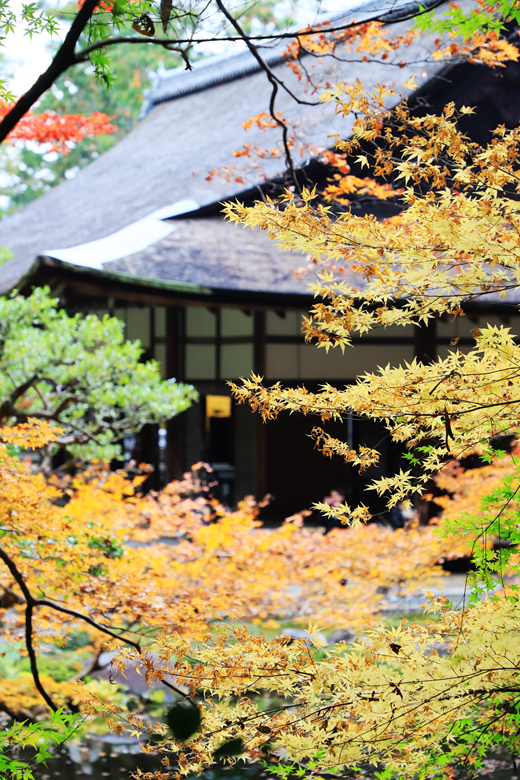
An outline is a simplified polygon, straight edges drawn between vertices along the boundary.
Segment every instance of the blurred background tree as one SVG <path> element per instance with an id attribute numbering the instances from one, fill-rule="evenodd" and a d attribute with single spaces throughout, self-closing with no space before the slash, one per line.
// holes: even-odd
<path id="1" fill-rule="evenodd" d="M 145 44 L 141 46 L 122 45 L 113 63 L 113 71 L 116 81 L 109 91 L 95 79 L 93 66 L 89 63 L 79 65 L 59 78 L 51 90 L 45 94 L 35 110 L 36 115 L 50 109 L 61 114 L 83 114 L 87 117 L 96 111 L 107 113 L 118 129 L 115 133 L 85 139 L 78 143 L 69 142 L 69 154 L 61 154 L 48 148 L 47 144 L 20 141 L 10 144 L 4 144 L 0 149 L 0 166 L 2 170 L 0 182 L 0 216 L 14 212 L 67 178 L 73 178 L 80 169 L 94 160 L 125 136 L 136 124 L 142 104 L 144 91 L 150 84 L 152 73 L 162 66 L 168 69 L 176 67 L 182 63 L 178 53 L 166 51 L 156 46 Z M 9 64 L 4 61 L 0 65 L 0 73 L 8 74 Z"/>
<path id="2" fill-rule="evenodd" d="M 47 145 L 21 141 L 0 146 L 0 218 L 18 210 L 67 178 L 73 178 L 80 169 L 96 159 L 132 130 L 139 118 L 145 91 L 150 86 L 153 73 L 162 68 L 167 70 L 184 65 L 182 58 L 177 52 L 143 42 L 140 46 L 120 44 L 111 65 L 114 82 L 109 89 L 95 77 L 94 66 L 90 63 L 77 65 L 62 75 L 36 106 L 35 114 L 50 110 L 63 114 L 81 114 L 88 116 L 97 111 L 108 114 L 118 129 L 115 133 L 86 138 L 78 143 L 69 142 L 69 154 L 62 154 L 49 149 Z M 282 5 L 273 0 L 264 0 L 258 3 L 246 4 L 238 16 L 247 34 L 270 33 L 296 24 L 299 13 L 297 0 Z M 68 22 L 76 13 L 76 3 L 72 2 L 61 8 L 46 7 L 57 19 Z M 13 65 L 0 57 L 0 78 L 10 78 Z M 190 62 L 205 57 L 204 48 L 190 54 Z M 121 36 L 135 35 L 135 31 L 130 28 L 121 30 Z M 50 40 L 49 46 L 54 53 L 59 49 L 59 43 Z M 322 1 L 314 3 L 316 13 L 320 13 Z M 81 36 L 79 46 L 87 45 L 86 37 Z"/>

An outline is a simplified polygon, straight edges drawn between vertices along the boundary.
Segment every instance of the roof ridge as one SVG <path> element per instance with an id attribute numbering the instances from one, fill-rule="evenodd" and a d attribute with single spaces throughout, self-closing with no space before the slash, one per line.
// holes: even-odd
<path id="1" fill-rule="evenodd" d="M 218 84 L 238 79 L 260 70 L 260 65 L 250 52 L 246 50 L 236 54 L 218 57 L 200 61 L 201 65 L 197 69 L 198 62 L 190 71 L 177 68 L 170 70 L 161 70 L 155 73 L 151 88 L 144 92 L 145 99 L 142 106 L 139 118 L 143 119 L 154 105 L 177 98 L 190 93 L 201 91 Z M 263 59 L 270 67 L 281 63 L 284 59 L 283 52 L 274 50 L 263 55 Z M 280 44 L 277 49 L 281 48 Z"/>
<path id="2" fill-rule="evenodd" d="M 161 69 L 154 74 L 151 87 L 144 91 L 144 99 L 139 118 L 143 119 L 156 104 L 168 101 L 224 83 L 244 77 L 260 70 L 260 65 L 248 49 L 230 54 L 217 55 L 195 62 L 191 70 L 186 70 L 179 67 L 167 70 Z M 419 7 L 426 9 L 440 4 L 446 0 L 424 0 L 421 4 L 415 0 L 380 0 L 354 0 L 352 7 L 334 15 L 323 15 L 321 20 L 314 23 L 333 25 L 343 19 L 352 18 L 355 13 L 361 11 L 367 16 L 379 12 L 382 21 L 394 22 L 406 19 Z M 262 44 L 264 61 L 270 66 L 275 66 L 284 61 L 284 52 L 287 41 L 274 39 L 271 44 L 267 41 Z M 300 25 L 293 28 L 294 33 L 303 29 Z M 271 50 L 265 50 L 270 44 Z"/>

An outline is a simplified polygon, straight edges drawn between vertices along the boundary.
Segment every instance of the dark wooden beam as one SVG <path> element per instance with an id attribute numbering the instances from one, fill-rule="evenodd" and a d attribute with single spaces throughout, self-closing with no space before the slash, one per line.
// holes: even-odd
<path id="1" fill-rule="evenodd" d="M 267 453 L 267 434 L 266 425 L 262 420 L 260 414 L 255 413 L 255 492 L 257 499 L 263 498 L 267 491 L 267 465 L 266 461 Z M 264 311 L 256 311 L 254 314 L 254 373 L 263 377 L 266 372 L 266 316 Z"/>
<path id="2" fill-rule="evenodd" d="M 173 306 L 168 306 L 166 310 L 166 377 L 180 380 L 184 377 L 182 336 L 183 330 L 183 311 Z M 167 475 L 168 481 L 180 478 L 183 472 L 183 423 L 182 415 L 174 418 L 167 423 Z"/>
<path id="3" fill-rule="evenodd" d="M 20 289 L 25 294 L 29 294 L 35 286 L 49 285 L 52 289 L 59 285 L 70 304 L 74 304 L 74 299 L 97 298 L 105 300 L 112 297 L 115 301 L 145 306 L 194 306 L 236 308 L 266 311 L 278 308 L 294 311 L 309 309 L 314 301 L 313 296 L 290 293 L 262 292 L 234 289 L 230 290 L 215 288 L 193 287 L 163 283 L 159 280 L 147 280 L 111 273 L 106 271 L 69 266 L 51 258 L 41 258 L 39 267 Z"/>

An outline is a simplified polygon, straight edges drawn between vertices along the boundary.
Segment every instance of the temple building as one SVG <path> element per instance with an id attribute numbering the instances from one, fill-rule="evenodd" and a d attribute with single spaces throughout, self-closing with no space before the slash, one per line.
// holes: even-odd
<path id="1" fill-rule="evenodd" d="M 349 501 L 361 500 L 362 481 L 338 458 L 328 460 L 315 450 L 308 435 L 317 420 L 294 414 L 265 424 L 246 407 L 231 402 L 227 382 L 256 372 L 268 382 L 301 383 L 314 390 L 326 382 L 340 386 L 381 365 L 444 355 L 456 335 L 461 349 L 472 344 L 471 330 L 485 322 L 510 322 L 520 333 L 520 317 L 513 297 L 504 302 L 483 299 L 467 306 L 467 316 L 454 322 L 442 319 L 427 329 L 390 328 L 365 336 L 353 350 L 326 352 L 304 342 L 300 323 L 312 304 L 308 275 L 295 275 L 294 268 L 307 270 L 307 259 L 282 252 L 266 235 L 231 225 L 222 218 L 222 202 L 235 198 L 248 203 L 284 184 L 284 155 L 263 158 L 262 165 L 242 170 L 236 151 L 248 144 L 262 148 L 273 143 L 258 123 L 246 130 L 244 123 L 268 109 L 271 86 L 251 54 L 245 52 L 206 59 L 190 70 L 159 71 L 146 97 L 142 121 L 130 134 L 86 168 L 1 223 L 1 244 L 12 249 L 15 257 L 0 268 L 0 294 L 47 285 L 67 310 L 114 315 L 125 321 L 127 338 L 141 340 L 146 357 L 158 359 L 164 377 L 181 379 L 197 386 L 201 400 L 159 432 L 151 429 L 125 445 L 136 458 L 154 463 L 158 480 L 178 475 L 196 461 L 208 461 L 216 470 L 222 498 L 232 504 L 247 494 L 275 496 L 265 516 L 279 519 L 320 500 L 333 486 L 345 487 Z M 405 66 L 397 72 L 402 83 L 414 74 L 419 88 L 413 98 L 434 113 L 449 101 L 476 107 L 476 117 L 467 120 L 467 132 L 477 141 L 486 141 L 490 130 L 500 122 L 511 128 L 520 122 L 519 63 L 495 70 L 463 63 L 449 68 L 427 58 L 426 64 Z M 330 135 L 348 136 L 350 122 L 335 115 L 333 104 L 314 106 L 297 104 L 281 89 L 278 108 L 293 125 L 306 131 L 298 152 L 308 181 L 325 181 L 328 171 L 312 157 L 312 149 L 331 147 Z M 374 423 L 347 418 L 341 423 L 327 423 L 325 429 L 355 445 L 359 442 L 382 449 L 381 472 L 399 467 L 400 452 Z M 385 63 L 360 61 L 311 61 L 331 82 L 359 78 L 369 87 L 389 78 Z M 293 90 L 301 86 L 297 75 L 286 65 L 282 44 L 276 44 L 265 54 L 270 66 Z M 424 38 L 411 47 L 409 62 L 418 62 L 427 44 Z M 380 205 L 380 215 L 397 213 L 395 203 Z M 392 26 L 392 35 L 405 31 L 409 22 Z"/>

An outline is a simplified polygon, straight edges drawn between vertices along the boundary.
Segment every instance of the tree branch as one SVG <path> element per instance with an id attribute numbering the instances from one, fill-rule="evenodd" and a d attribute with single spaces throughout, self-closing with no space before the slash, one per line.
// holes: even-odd
<path id="1" fill-rule="evenodd" d="M 11 558 L 7 554 L 1 547 L 0 550 L 0 558 L 5 563 L 14 579 L 20 588 L 27 604 L 33 602 L 33 598 L 28 588 L 22 575 Z"/>
<path id="2" fill-rule="evenodd" d="M 38 606 L 45 606 L 85 622 L 101 632 L 132 647 L 142 656 L 142 649 L 139 643 L 118 634 L 106 627 L 98 623 L 88 616 L 47 599 L 35 599 L 28 588 L 23 576 L 12 559 L 4 550 L 0 547 L 0 558 L 5 564 L 22 592 L 26 602 L 25 621 L 25 638 L 27 650 L 29 656 L 32 676 L 36 687 L 44 700 L 53 711 L 57 712 L 58 708 L 43 686 L 38 671 L 36 655 L 32 640 L 33 627 L 32 620 L 34 608 Z M 185 698 L 189 698 L 185 691 L 164 680 L 161 683 Z"/>
<path id="3" fill-rule="evenodd" d="M 85 622 L 100 631 L 133 647 L 139 652 L 141 652 L 140 644 L 124 637 L 108 628 L 98 623 L 88 616 L 74 610 L 67 608 L 47 599 L 33 599 L 33 606 L 46 606 L 50 608 L 76 618 Z"/>
<path id="4" fill-rule="evenodd" d="M 95 51 L 104 48 L 121 44 L 153 44 L 161 46 L 171 51 L 175 51 L 183 55 L 184 51 L 181 47 L 182 44 L 190 44 L 187 39 L 172 40 L 168 38 L 151 38 L 131 36 L 126 37 L 120 36 L 97 41 L 82 49 L 75 55 L 74 64 L 79 64 L 88 61 L 90 54 Z"/>
<path id="5" fill-rule="evenodd" d="M 33 384 L 39 377 L 36 373 L 29 379 L 13 390 L 9 397 L 0 407 L 0 419 L 12 416 L 16 416 L 16 411 L 14 405 L 18 399 L 24 395 L 24 394 Z"/>
<path id="6" fill-rule="evenodd" d="M 67 34 L 63 43 L 48 68 L 36 81 L 32 86 L 15 104 L 12 109 L 8 112 L 0 123 L 0 142 L 4 141 L 8 134 L 17 124 L 24 115 L 42 95 L 46 91 L 50 88 L 59 76 L 75 63 L 75 46 L 100 0 L 86 0 L 76 16 Z"/>
<path id="7" fill-rule="evenodd" d="M 282 128 L 282 137 L 286 160 L 287 165 L 296 188 L 297 192 L 301 194 L 301 189 L 296 174 L 288 140 L 288 127 L 284 120 L 277 115 L 275 109 L 275 103 L 279 85 L 298 103 L 303 103 L 281 80 L 277 78 L 269 66 L 260 55 L 256 46 L 247 35 L 239 23 L 228 11 L 223 4 L 221 0 L 216 0 L 218 6 L 222 13 L 237 31 L 244 41 L 262 69 L 266 74 L 268 79 L 272 86 L 272 90 L 269 108 L 271 117 Z"/>
<path id="8" fill-rule="evenodd" d="M 75 55 L 75 48 L 81 34 L 88 23 L 97 5 L 98 0 L 85 0 L 84 4 L 76 16 L 64 41 L 48 68 L 4 117 L 0 123 L 0 142 L 4 141 L 20 120 L 36 102 L 54 83 L 60 75 L 74 65 L 87 61 L 91 52 L 122 43 L 142 43 L 160 45 L 170 50 L 178 51 L 186 61 L 185 51 L 175 48 L 184 44 L 191 45 L 198 43 L 216 42 L 225 39 L 216 37 L 196 39 L 166 39 L 127 37 L 116 37 L 98 41 L 86 47 Z M 353 28 L 361 24 L 377 21 L 385 23 L 393 23 L 417 17 L 441 5 L 447 0 L 425 0 L 424 5 L 414 2 L 410 2 L 395 10 L 333 27 L 304 30 L 293 33 L 281 33 L 274 35 L 247 36 L 235 19 L 229 15 L 220 2 L 217 3 L 221 11 L 240 34 L 236 36 L 225 37 L 226 41 L 244 41 L 263 69 L 267 74 L 275 93 L 271 100 L 272 105 L 276 96 L 273 80 L 289 92 L 296 101 L 301 102 L 274 74 L 260 56 L 252 41 L 271 41 L 297 38 L 304 36 L 338 32 Z M 275 121 L 281 126 L 284 132 L 284 149 L 288 155 L 287 130 L 278 118 L 274 117 Z M 289 153 L 288 166 L 293 175 L 293 168 Z"/>
<path id="9" fill-rule="evenodd" d="M 34 603 L 28 602 L 25 611 L 25 642 L 30 661 L 30 666 L 35 686 L 44 700 L 53 712 L 57 712 L 58 708 L 51 697 L 42 685 L 38 669 L 36 655 L 32 640 L 32 630 L 33 632 L 32 618 L 34 607 Z"/>
<path id="10" fill-rule="evenodd" d="M 430 11 L 443 4 L 447 0 L 427 0 L 422 4 L 411 2 L 398 9 L 336 26 L 313 28 L 291 32 L 248 36 L 248 41 L 273 43 L 279 40 L 292 40 L 304 37 L 339 32 L 354 28 L 362 24 L 374 22 L 394 23 L 418 17 Z M 82 49 L 76 56 L 76 63 L 84 62 L 91 52 L 104 48 L 124 43 L 133 44 L 153 44 L 163 46 L 171 46 L 192 45 L 200 43 L 212 43 L 222 41 L 238 42 L 245 40 L 242 34 L 235 36 L 199 38 L 188 39 L 150 38 L 133 36 L 125 37 L 114 37 L 98 41 Z"/>

